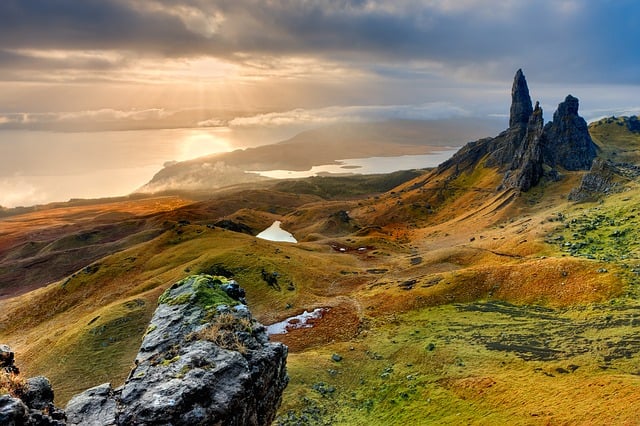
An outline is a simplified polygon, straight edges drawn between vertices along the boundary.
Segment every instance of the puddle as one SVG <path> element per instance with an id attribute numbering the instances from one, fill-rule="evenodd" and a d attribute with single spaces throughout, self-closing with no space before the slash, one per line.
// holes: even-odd
<path id="1" fill-rule="evenodd" d="M 275 221 L 270 227 L 256 235 L 256 237 L 266 240 L 277 242 L 286 242 L 297 243 L 297 241 L 293 235 L 287 231 L 281 228 L 281 221 Z"/>
<path id="2" fill-rule="evenodd" d="M 324 313 L 328 312 L 329 308 L 317 308 L 310 312 L 306 311 L 298 315 L 286 319 L 286 320 L 267 326 L 267 333 L 270 335 L 283 334 L 287 334 L 289 331 L 302 328 L 312 328 L 314 321 L 323 318 Z"/>

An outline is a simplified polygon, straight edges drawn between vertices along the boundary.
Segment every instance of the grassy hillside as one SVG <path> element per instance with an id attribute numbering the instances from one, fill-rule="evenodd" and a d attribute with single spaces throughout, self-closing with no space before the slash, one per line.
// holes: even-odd
<path id="1" fill-rule="evenodd" d="M 119 385 L 127 374 L 159 295 L 166 287 L 189 274 L 203 272 L 233 277 L 245 288 L 250 309 L 266 325 L 317 307 L 325 310 L 314 326 L 271 337 L 290 345 L 289 368 L 290 379 L 278 420 L 281 425 L 304 424 L 634 424 L 637 415 L 640 351 L 638 328 L 640 255 L 637 207 L 640 203 L 640 184 L 631 178 L 622 191 L 592 203 L 572 203 L 566 196 L 579 182 L 583 173 L 567 173 L 560 182 L 546 182 L 527 193 L 495 192 L 501 176 L 492 168 L 479 168 L 455 176 L 420 173 L 405 182 L 406 175 L 359 178 L 317 178 L 250 189 L 243 187 L 212 193 L 210 199 L 195 203 L 163 197 L 154 208 L 150 201 L 53 209 L 42 217 L 23 215 L 0 221 L 0 258 L 5 268 L 44 254 L 70 251 L 86 262 L 48 282 L 46 268 L 29 270 L 47 285 L 0 301 L 0 340 L 16 350 L 18 364 L 27 375 L 46 374 L 52 381 L 61 405 L 75 392 L 106 381 Z M 627 146 L 626 158 L 633 160 L 634 133 L 613 122 L 590 128 L 606 156 Z M 301 243 L 274 243 L 253 237 L 278 219 Z M 247 226 L 252 232 L 236 232 L 214 225 L 222 220 Z M 401 183 L 385 192 L 380 190 L 400 176 Z M 339 188 L 345 188 L 352 198 L 341 198 Z M 86 254 L 100 252 L 94 260 Z"/>

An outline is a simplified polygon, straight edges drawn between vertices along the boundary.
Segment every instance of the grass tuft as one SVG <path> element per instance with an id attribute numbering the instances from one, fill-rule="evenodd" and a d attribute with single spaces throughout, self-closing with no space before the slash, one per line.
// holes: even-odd
<path id="1" fill-rule="evenodd" d="M 17 398 L 21 398 L 26 391 L 26 380 L 22 377 L 17 374 L 7 372 L 3 371 L 0 371 L 0 395 L 8 394 L 13 397 Z"/>
<path id="2" fill-rule="evenodd" d="M 243 318 L 237 318 L 229 313 L 223 313 L 212 317 L 209 324 L 201 330 L 188 337 L 193 340 L 206 340 L 212 342 L 225 349 L 236 351 L 244 355 L 248 352 L 248 348 L 238 335 L 239 332 L 246 332 L 251 333 L 253 329 L 253 324 L 249 319 Z"/>

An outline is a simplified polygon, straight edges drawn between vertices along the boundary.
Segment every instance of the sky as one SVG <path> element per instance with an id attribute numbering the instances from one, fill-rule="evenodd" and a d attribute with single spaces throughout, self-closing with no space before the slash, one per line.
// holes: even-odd
<path id="1" fill-rule="evenodd" d="M 589 120 L 609 115 L 640 114 L 640 55 L 636 54 L 640 31 L 640 3 L 632 0 L 396 0 L 1 0 L 0 5 L 0 144 L 23 144 L 26 137 L 11 132 L 31 131 L 31 139 L 42 139 L 50 132 L 87 135 L 96 132 L 190 129 L 189 136 L 231 133 L 245 135 L 244 144 L 266 129 L 281 138 L 278 129 L 304 127 L 343 121 L 471 117 L 507 117 L 512 77 L 519 67 L 525 72 L 533 100 L 540 100 L 548 121 L 557 105 L 569 92 L 581 100 L 581 114 Z M 214 136 L 206 148 L 226 150 L 242 145 L 238 140 Z M 9 173 L 0 170 L 0 191 L 9 191 Z"/>

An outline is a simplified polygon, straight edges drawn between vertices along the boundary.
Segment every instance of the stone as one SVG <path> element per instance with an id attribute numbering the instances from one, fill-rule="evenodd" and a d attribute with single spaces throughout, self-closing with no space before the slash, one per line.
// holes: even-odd
<path id="1" fill-rule="evenodd" d="M 527 83 L 524 75 L 521 69 L 518 69 L 514 77 L 511 94 L 512 98 L 512 102 L 510 110 L 510 114 L 509 127 L 511 128 L 520 125 L 527 125 L 530 117 L 533 112 L 532 104 Z"/>
<path id="2" fill-rule="evenodd" d="M 74 426 L 80 426 L 83 424 L 89 424 L 97 426 L 109 426 L 117 424 L 116 417 L 116 404 L 114 396 L 114 392 L 110 384 L 103 384 L 90 389 L 80 394 L 76 395 L 68 402 L 66 410 L 67 414 L 67 425 Z"/>
<path id="3" fill-rule="evenodd" d="M 28 418 L 28 408 L 20 399 L 11 397 L 10 395 L 2 395 L 0 398 L 0 425 L 9 426 L 19 426 L 27 424 Z"/>
<path id="4" fill-rule="evenodd" d="M 42 376 L 39 376 L 27 379 L 25 393 L 21 396 L 24 403 L 31 408 L 42 410 L 48 409 L 53 404 L 54 394 L 51 384 L 47 378 Z"/>
<path id="5" fill-rule="evenodd" d="M 14 353 L 9 346 L 5 345 L 0 345 L 0 369 L 2 369 L 8 373 L 19 374 L 19 370 L 14 364 Z"/>
<path id="6" fill-rule="evenodd" d="M 24 386 L 19 390 L 13 390 L 19 395 L 0 395 L 0 425 L 25 425 L 60 426 L 64 425 L 65 415 L 63 411 L 53 405 L 53 392 L 49 380 L 44 377 L 35 377 L 26 380 Z M 19 375 L 19 370 L 14 364 L 14 354 L 8 346 L 0 344 L 0 365 L 4 371 L 3 374 Z"/>
<path id="7" fill-rule="evenodd" d="M 585 201 L 592 201 L 597 199 L 601 196 L 619 191 L 622 188 L 618 181 L 618 177 L 621 172 L 614 164 L 607 160 L 595 158 L 589 171 L 582 178 L 580 184 L 569 193 L 568 199 L 574 201 L 580 202 Z"/>
<path id="8" fill-rule="evenodd" d="M 557 167 L 570 171 L 579 170 L 587 170 L 596 156 L 596 147 L 589 134 L 585 120 L 578 115 L 579 100 L 569 94 L 559 105 L 552 122 L 544 126 L 543 112 L 538 103 L 532 108 L 528 85 L 521 69 L 516 72 L 512 87 L 509 127 L 496 137 L 482 139 L 469 143 L 463 147 L 450 159 L 440 164 L 436 170 L 436 174 L 449 173 L 444 184 L 463 173 L 468 173 L 477 167 L 495 168 L 503 174 L 503 179 L 497 190 L 527 191 L 538 184 L 543 178 L 553 182 L 562 179 Z"/>
<path id="9" fill-rule="evenodd" d="M 247 425 L 266 425 L 273 421 L 288 380 L 286 369 L 287 347 L 279 343 L 269 343 L 265 328 L 251 317 L 248 309 L 228 296 L 242 293 L 233 281 L 205 275 L 190 276 L 172 286 L 160 297 L 160 303 L 154 314 L 135 361 L 135 367 L 122 387 L 114 390 L 107 383 L 74 396 L 66 408 L 69 424 L 126 425 L 132 424 Z M 207 337 L 205 330 L 215 323 L 219 334 Z M 216 322 L 224 314 L 225 321 Z M 227 308 L 218 310 L 221 305 Z"/>
<path id="10" fill-rule="evenodd" d="M 237 282 L 233 280 L 229 280 L 229 282 L 221 286 L 221 289 L 230 297 L 235 300 L 242 301 L 240 302 L 246 303 L 244 299 L 246 295 L 245 291 L 241 288 Z"/>
<path id="11" fill-rule="evenodd" d="M 543 112 L 537 102 L 535 108 L 531 115 L 527 126 L 527 130 L 523 142 L 515 155 L 509 171 L 505 174 L 502 187 L 516 189 L 522 191 L 527 191 L 533 186 L 537 185 L 544 173 L 542 155 L 542 147 L 544 142 L 543 133 Z"/>
<path id="12" fill-rule="evenodd" d="M 559 166 L 571 171 L 580 170 L 588 170 L 597 154 L 596 147 L 589 134 L 586 121 L 578 115 L 579 100 L 570 94 L 559 105 L 553 117 L 553 121 L 547 124 L 544 129 L 545 137 L 545 143 L 543 149 L 543 161 L 551 167 Z"/>
<path id="13" fill-rule="evenodd" d="M 471 142 L 464 146 L 450 159 L 438 166 L 437 173 L 441 173 L 447 170 L 453 169 L 456 176 L 477 166 L 485 156 L 485 167 L 496 167 L 502 171 L 508 170 L 516 153 L 520 147 L 526 134 L 530 117 L 533 112 L 528 86 L 522 70 L 518 69 L 514 78 L 512 87 L 509 128 L 492 138 L 486 138 Z"/>

